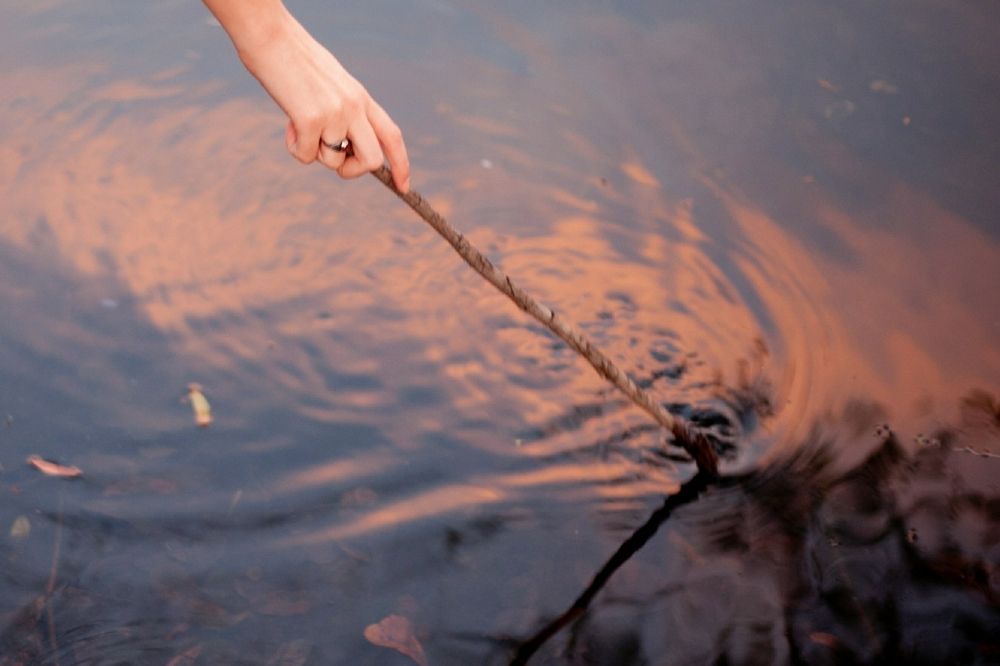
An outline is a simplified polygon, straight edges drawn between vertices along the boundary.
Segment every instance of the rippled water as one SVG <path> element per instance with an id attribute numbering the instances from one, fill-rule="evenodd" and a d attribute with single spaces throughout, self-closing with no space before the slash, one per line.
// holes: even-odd
<path id="1" fill-rule="evenodd" d="M 293 162 L 283 150 L 283 119 L 244 71 L 199 2 L 8 2 L 0 11 L 0 532 L 0 663 L 412 663 L 364 638 L 365 627 L 393 614 L 409 618 L 431 664 L 499 662 L 577 597 L 611 553 L 694 473 L 647 418 L 459 261 L 448 246 L 372 178 L 349 184 Z M 582 326 L 602 348 L 673 409 L 732 436 L 726 482 L 695 503 L 620 571 L 583 620 L 542 647 L 537 663 L 748 663 L 939 656 L 920 642 L 940 633 L 941 658 L 983 662 L 997 658 L 1000 512 L 1000 448 L 1000 222 L 999 46 L 1000 11 L 977 3 L 659 3 L 315 2 L 295 3 L 295 12 L 366 84 L 405 130 L 417 189 L 530 292 Z M 198 430 L 182 397 L 189 381 L 202 384 L 217 419 Z M 84 469 L 78 482 L 44 477 L 23 463 L 33 453 Z"/>

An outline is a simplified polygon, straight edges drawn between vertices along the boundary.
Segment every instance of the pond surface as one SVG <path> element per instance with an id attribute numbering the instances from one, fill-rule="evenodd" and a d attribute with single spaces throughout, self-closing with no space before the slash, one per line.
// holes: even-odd
<path id="1" fill-rule="evenodd" d="M 1000 207 L 1000 5 L 974 2 L 659 2 L 493 3 L 482 0 L 294 2 L 296 15 L 362 80 L 405 130 L 414 186 L 529 292 L 570 319 L 665 404 L 729 440 L 724 482 L 692 491 L 693 464 L 589 367 L 469 270 L 434 233 L 371 177 L 350 183 L 296 163 L 283 150 L 283 118 L 237 61 L 225 36 L 198 2 L 7 1 L 0 10 L 0 652 L 0 664 L 408 664 L 413 659 L 365 638 L 368 626 L 399 615 L 430 664 L 506 663 L 520 644 L 569 607 L 612 553 L 651 517 L 661 530 L 613 576 L 580 620 L 542 644 L 532 663 L 579 664 L 991 661 L 1000 659 Z M 200 430 L 183 398 L 189 382 L 201 383 L 216 420 Z M 77 481 L 44 476 L 24 463 L 32 453 L 84 470 Z M 669 517 L 653 513 L 677 490 L 697 496 Z"/>

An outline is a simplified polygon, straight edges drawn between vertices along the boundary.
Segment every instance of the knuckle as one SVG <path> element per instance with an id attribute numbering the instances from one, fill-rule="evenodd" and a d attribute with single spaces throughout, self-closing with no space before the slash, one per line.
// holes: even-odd
<path id="1" fill-rule="evenodd" d="M 299 145 L 293 153 L 297 160 L 304 164 L 309 164 L 315 161 L 318 157 L 316 149 L 310 150 L 308 147 Z"/>
<path id="2" fill-rule="evenodd" d="M 317 111 L 310 111 L 302 116 L 299 120 L 297 124 L 301 127 L 308 133 L 317 132 L 321 130 L 324 123 L 324 119 L 323 114 Z"/>
<path id="3" fill-rule="evenodd" d="M 342 107 L 345 112 L 352 115 L 356 114 L 362 110 L 364 106 L 364 97 L 357 91 L 350 91 L 341 101 Z"/>
<path id="4" fill-rule="evenodd" d="M 344 100 L 341 107 L 340 114 L 343 117 L 349 120 L 359 115 L 361 111 L 361 105 L 353 100 Z"/>
<path id="5" fill-rule="evenodd" d="M 306 154 L 295 148 L 291 148 L 289 151 L 293 158 L 300 162 L 300 163 L 307 164 L 311 161 Z"/>
<path id="6" fill-rule="evenodd" d="M 342 98 L 333 98 L 326 104 L 327 118 L 340 118 L 345 112 L 345 100 Z"/>

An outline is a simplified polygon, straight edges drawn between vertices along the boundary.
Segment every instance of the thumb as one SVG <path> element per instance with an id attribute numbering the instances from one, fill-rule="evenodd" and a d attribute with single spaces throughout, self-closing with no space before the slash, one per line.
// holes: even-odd
<path id="1" fill-rule="evenodd" d="M 296 154 L 297 133 L 294 126 L 293 122 L 289 119 L 286 126 L 285 137 L 286 148 L 292 155 Z"/>

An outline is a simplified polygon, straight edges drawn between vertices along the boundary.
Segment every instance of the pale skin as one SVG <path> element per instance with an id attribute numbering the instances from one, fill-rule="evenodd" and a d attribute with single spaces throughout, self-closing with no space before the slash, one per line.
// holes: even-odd
<path id="1" fill-rule="evenodd" d="M 345 178 L 355 178 L 380 167 L 387 159 L 397 188 L 404 192 L 409 189 L 410 172 L 406 148 L 401 131 L 386 112 L 326 48 L 314 39 L 284 6 L 280 0 L 202 0 L 229 35 L 243 64 L 260 83 L 288 117 L 285 140 L 289 152 L 302 163 L 320 162 Z M 331 150 L 324 143 L 335 145 L 345 138 L 350 140 L 351 150 L 346 153 Z"/>

